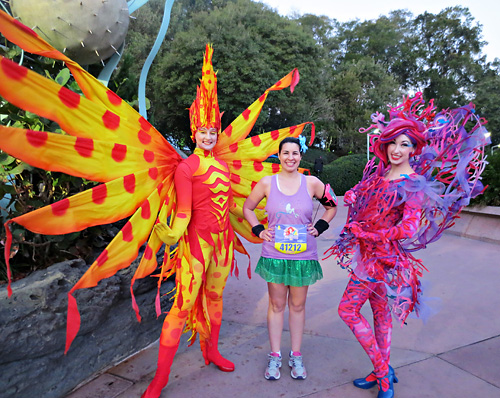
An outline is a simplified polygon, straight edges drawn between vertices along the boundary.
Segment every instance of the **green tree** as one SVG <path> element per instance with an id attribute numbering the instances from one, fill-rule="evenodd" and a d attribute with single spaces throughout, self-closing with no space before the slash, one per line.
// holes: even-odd
<path id="1" fill-rule="evenodd" d="M 266 108 L 257 122 L 255 131 L 266 131 L 306 121 L 317 113 L 315 105 L 325 89 L 326 79 L 321 47 L 316 43 L 311 33 L 302 28 L 299 23 L 280 16 L 265 5 L 248 0 L 200 2 L 182 0 L 172 12 L 171 26 L 172 30 L 151 70 L 146 96 L 152 101 L 151 117 L 158 129 L 181 146 L 190 144 L 189 122 L 187 109 L 193 101 L 200 76 L 202 55 L 207 42 L 214 45 L 213 63 L 218 75 L 218 86 L 220 109 L 224 111 L 222 122 L 224 128 L 268 87 L 296 67 L 300 69 L 301 81 L 293 95 L 288 91 L 272 93 L 266 103 Z M 142 44 L 143 32 L 129 38 L 129 49 Z M 178 15 L 189 15 L 188 21 Z M 193 2 L 197 7 L 191 8 Z"/>
<path id="2" fill-rule="evenodd" d="M 488 65 L 489 68 L 485 71 L 483 76 L 476 83 L 474 87 L 475 97 L 473 101 L 476 106 L 477 113 L 483 117 L 488 121 L 486 127 L 491 134 L 492 145 L 500 144 L 500 60 L 497 59 L 494 63 Z"/>
<path id="3" fill-rule="evenodd" d="M 376 63 L 371 58 L 364 58 L 357 61 L 343 63 L 335 72 L 328 91 L 332 98 L 334 111 L 333 112 L 334 118 L 330 125 L 330 133 L 328 139 L 327 146 L 339 154 L 345 154 L 349 152 L 362 153 L 366 150 L 366 136 L 358 132 L 359 128 L 366 127 L 371 123 L 370 116 L 374 111 L 386 110 L 386 104 L 390 102 L 394 103 L 401 97 L 397 82 L 384 66 Z"/>
<path id="4" fill-rule="evenodd" d="M 435 98 L 438 107 L 443 108 L 454 107 L 466 103 L 474 97 L 474 85 L 483 74 L 485 58 L 480 51 L 485 44 L 481 39 L 481 25 L 475 22 L 468 8 L 458 7 L 447 8 L 436 15 L 425 12 L 417 17 L 413 23 L 415 34 L 419 39 L 419 44 L 414 50 L 418 56 L 417 59 L 418 69 L 411 80 L 411 84 L 422 91 L 427 99 Z"/>

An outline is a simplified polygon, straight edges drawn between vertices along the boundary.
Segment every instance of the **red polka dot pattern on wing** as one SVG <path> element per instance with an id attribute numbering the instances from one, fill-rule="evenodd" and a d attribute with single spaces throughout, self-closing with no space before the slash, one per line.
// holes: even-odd
<path id="1" fill-rule="evenodd" d="M 241 181 L 241 177 L 240 176 L 235 174 L 231 174 L 231 181 L 236 184 L 240 184 Z"/>
<path id="2" fill-rule="evenodd" d="M 153 256 L 153 251 L 149 245 L 150 244 L 147 244 L 145 249 L 143 257 L 147 260 L 151 260 Z"/>
<path id="3" fill-rule="evenodd" d="M 232 125 L 229 125 L 224 131 L 224 132 L 229 138 L 232 134 L 232 132 L 233 128 Z"/>
<path id="4" fill-rule="evenodd" d="M 20 66 L 14 62 L 6 58 L 2 58 L 0 65 L 3 71 L 7 76 L 8 77 L 14 80 L 22 80 L 28 74 L 28 70 L 27 69 Z"/>
<path id="5" fill-rule="evenodd" d="M 54 216 L 62 216 L 65 214 L 68 209 L 70 205 L 69 198 L 68 200 L 67 198 L 50 205 L 51 207 L 52 212 Z"/>
<path id="6" fill-rule="evenodd" d="M 147 133 L 143 130 L 141 129 L 138 134 L 138 138 L 141 143 L 145 145 L 149 144 L 151 141 L 152 137 Z"/>
<path id="7" fill-rule="evenodd" d="M 98 267 L 102 266 L 108 259 L 108 251 L 106 250 L 104 250 L 99 256 L 96 260 L 96 263 Z"/>
<path id="8" fill-rule="evenodd" d="M 124 188 L 127 192 L 132 193 L 134 193 L 136 185 L 136 179 L 134 174 L 130 174 L 125 176 L 124 177 Z"/>
<path id="9" fill-rule="evenodd" d="M 151 179 L 156 180 L 158 176 L 158 169 L 155 167 L 148 169 L 148 174 Z"/>
<path id="10" fill-rule="evenodd" d="M 121 162 L 125 159 L 127 151 L 127 146 L 122 144 L 117 144 L 117 143 L 113 146 L 111 157 L 117 162 Z"/>
<path id="11" fill-rule="evenodd" d="M 245 120 L 249 120 L 249 117 L 251 113 L 250 109 L 247 108 L 242 114 L 242 115 Z"/>
<path id="12" fill-rule="evenodd" d="M 270 137 L 274 140 L 277 140 L 279 137 L 279 131 L 277 130 L 273 130 L 270 135 L 272 136 Z"/>
<path id="13" fill-rule="evenodd" d="M 126 242 L 131 242 L 133 239 L 133 230 L 132 225 L 130 221 L 129 220 L 121 230 L 123 239 Z"/>
<path id="14" fill-rule="evenodd" d="M 235 170 L 239 170 L 242 166 L 242 164 L 241 160 L 237 160 L 233 161 L 233 167 Z"/>
<path id="15" fill-rule="evenodd" d="M 255 161 L 253 164 L 254 170 L 257 172 L 261 172 L 264 168 L 263 164 L 261 163 L 263 162 L 259 162 Z"/>
<path id="16" fill-rule="evenodd" d="M 251 140 L 253 144 L 253 145 L 257 147 L 261 145 L 262 141 L 260 137 L 257 135 L 252 137 L 251 136 Z"/>
<path id="17" fill-rule="evenodd" d="M 108 110 L 107 110 L 102 117 L 102 120 L 105 127 L 111 130 L 115 130 L 119 127 L 120 123 L 120 117 L 112 112 Z"/>
<path id="18" fill-rule="evenodd" d="M 146 131 L 146 132 L 150 130 L 152 126 L 151 125 L 145 118 L 141 116 L 139 119 L 139 122 L 142 130 Z"/>
<path id="19" fill-rule="evenodd" d="M 229 146 L 229 150 L 233 153 L 235 153 L 237 151 L 238 147 L 238 143 L 234 143 L 230 145 Z"/>
<path id="20" fill-rule="evenodd" d="M 111 104 L 115 105 L 116 106 L 121 104 L 122 100 L 117 94 L 110 90 L 108 90 L 107 93 L 108 98 Z"/>
<path id="21" fill-rule="evenodd" d="M 142 204 L 141 209 L 141 217 L 144 219 L 149 219 L 151 216 L 151 211 L 150 204 L 148 200 L 147 200 Z"/>
<path id="22" fill-rule="evenodd" d="M 85 157 L 91 157 L 94 149 L 94 143 L 92 139 L 87 138 L 77 137 L 75 143 L 74 147 L 80 156 Z"/>
<path id="23" fill-rule="evenodd" d="M 104 184 L 102 184 L 92 188 L 92 201 L 96 204 L 103 204 L 107 196 L 107 186 Z"/>
<path id="24" fill-rule="evenodd" d="M 41 147 L 45 145 L 47 141 L 48 137 L 48 133 L 46 132 L 29 130 L 26 132 L 26 136 L 28 143 L 34 147 Z"/>
<path id="25" fill-rule="evenodd" d="M 273 163 L 271 167 L 272 167 L 272 172 L 274 173 L 278 173 L 280 170 L 280 165 L 278 164 Z"/>
<path id="26" fill-rule="evenodd" d="M 145 150 L 143 154 L 143 157 L 146 162 L 151 163 L 154 161 L 155 156 L 153 152 L 148 150 Z"/>
<path id="27" fill-rule="evenodd" d="M 58 96 L 62 103 L 67 107 L 73 109 L 77 108 L 79 106 L 81 98 L 80 95 L 64 87 L 61 87 L 58 93 Z"/>

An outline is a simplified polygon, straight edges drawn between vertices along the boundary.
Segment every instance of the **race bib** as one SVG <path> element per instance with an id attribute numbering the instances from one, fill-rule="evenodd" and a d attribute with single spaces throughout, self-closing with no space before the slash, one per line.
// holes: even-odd
<path id="1" fill-rule="evenodd" d="M 276 250 L 286 254 L 297 254 L 303 252 L 307 249 L 307 225 L 297 225 L 277 224 L 275 227 L 275 246 Z"/>

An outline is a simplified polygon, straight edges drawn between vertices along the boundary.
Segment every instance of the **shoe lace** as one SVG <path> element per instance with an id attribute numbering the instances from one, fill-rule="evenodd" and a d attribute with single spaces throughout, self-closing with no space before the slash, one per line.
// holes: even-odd
<path id="1" fill-rule="evenodd" d="M 269 355 L 268 366 L 268 368 L 279 368 L 279 363 L 280 365 L 281 358 L 275 356 Z"/>
<path id="2" fill-rule="evenodd" d="M 300 370 L 301 370 L 304 368 L 302 356 L 293 356 L 293 355 L 291 356 L 293 368 Z"/>

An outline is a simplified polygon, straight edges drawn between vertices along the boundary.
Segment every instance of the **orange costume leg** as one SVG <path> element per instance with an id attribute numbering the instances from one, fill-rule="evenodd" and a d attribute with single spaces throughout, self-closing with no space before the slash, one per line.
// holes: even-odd
<path id="1" fill-rule="evenodd" d="M 234 364 L 221 356 L 217 349 L 218 339 L 223 310 L 222 295 L 234 255 L 233 251 L 232 242 L 228 248 L 228 262 L 225 251 L 222 247 L 222 253 L 216 253 L 218 242 L 222 237 L 222 232 L 220 236 L 212 234 L 215 245 L 210 244 L 197 235 L 197 239 L 201 248 L 203 264 L 190 253 L 186 256 L 181 256 L 181 266 L 176 269 L 176 285 L 177 293 L 173 306 L 164 321 L 160 338 L 158 365 L 154 378 L 141 398 L 159 398 L 162 389 L 167 385 L 171 366 L 178 347 L 181 335 L 188 320 L 188 328 L 194 328 L 200 332 L 200 343 L 206 364 L 212 362 L 224 371 L 234 371 Z M 198 324 L 204 321 L 201 313 L 206 312 L 210 320 L 211 331 L 208 339 L 202 337 L 202 331 L 207 329 L 206 325 Z M 179 251 L 188 253 L 186 242 L 179 242 L 184 248 Z M 199 297 L 202 292 L 204 297 Z M 181 301 L 182 307 L 178 308 Z"/>
<path id="2" fill-rule="evenodd" d="M 228 372 L 234 371 L 234 363 L 222 357 L 218 350 L 218 342 L 223 310 L 223 300 L 222 296 L 234 256 L 232 241 L 229 247 L 221 250 L 228 250 L 227 257 L 225 252 L 211 257 L 209 264 L 206 275 L 206 281 L 205 290 L 207 306 L 207 310 L 210 321 L 210 338 L 206 341 L 200 334 L 200 345 L 206 365 L 213 363 L 221 370 Z M 223 234 L 221 233 L 217 236 L 213 234 L 214 241 L 223 239 Z"/>
<path id="3" fill-rule="evenodd" d="M 179 346 L 180 338 L 185 325 L 189 309 L 188 305 L 183 306 L 183 309 L 178 309 L 177 296 L 170 311 L 164 321 L 160 338 L 160 345 L 156 372 L 154 377 L 147 389 L 140 398 L 158 398 L 163 388 L 167 385 L 171 366 L 175 355 Z M 177 289 L 182 288 L 181 286 L 177 285 Z"/>
<path id="4" fill-rule="evenodd" d="M 181 256 L 181 266 L 176 269 L 176 288 L 177 292 L 174 303 L 164 321 L 160 338 L 160 346 L 156 372 L 154 378 L 141 398 L 158 398 L 163 388 L 167 385 L 171 366 L 179 345 L 180 338 L 184 329 L 189 315 L 195 303 L 201 288 L 204 268 L 200 263 L 194 264 L 192 268 L 193 272 L 189 272 L 191 268 L 189 263 L 185 257 Z M 183 241 L 179 245 L 186 245 Z"/>

